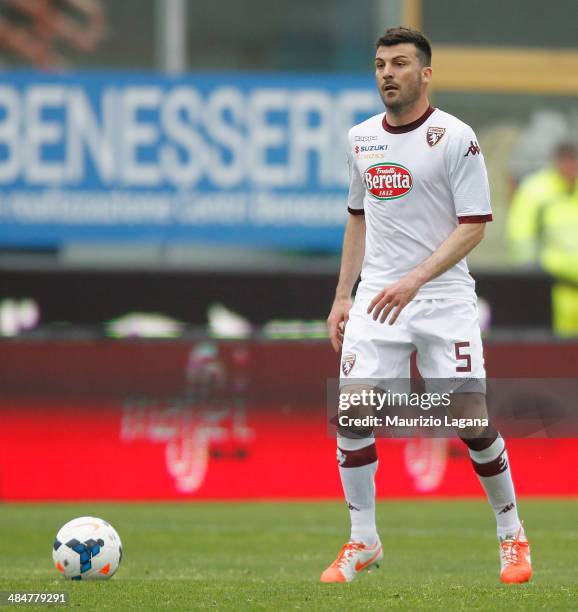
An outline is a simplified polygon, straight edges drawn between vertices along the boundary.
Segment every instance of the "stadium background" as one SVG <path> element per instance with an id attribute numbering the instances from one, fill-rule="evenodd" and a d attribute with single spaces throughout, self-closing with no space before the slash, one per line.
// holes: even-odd
<path id="1" fill-rule="evenodd" d="M 263 0 L 198 2 L 137 0 L 39 1 L 34 4 L 9 0 L 0 6 L 0 48 L 3 77 L 0 87 L 0 398 L 3 410 L 0 437 L 0 499 L 10 501 L 289 498 L 340 498 L 340 485 L 325 421 L 325 381 L 335 376 L 338 365 L 323 332 L 336 278 L 345 209 L 346 172 L 343 139 L 349 126 L 380 108 L 371 73 L 372 42 L 386 27 L 400 23 L 421 27 L 433 41 L 435 78 L 433 103 L 471 123 L 479 136 L 490 174 L 495 215 L 486 239 L 469 259 L 483 303 L 488 373 L 495 378 L 577 377 L 578 342 L 556 339 L 550 331 L 550 279 L 538 270 L 513 268 L 509 263 L 504 223 L 512 188 L 520 178 L 545 164 L 553 147 L 561 138 L 578 140 L 578 56 L 575 26 L 578 10 L 575 2 L 558 0 L 545 25 L 543 3 L 536 0 L 485 3 L 396 1 L 297 0 L 278 9 Z M 380 441 L 379 497 L 482 495 L 462 446 L 450 440 L 417 439 Z M 576 459 L 575 439 L 513 439 L 509 447 L 520 495 L 576 495 L 578 479 L 564 469 Z"/>

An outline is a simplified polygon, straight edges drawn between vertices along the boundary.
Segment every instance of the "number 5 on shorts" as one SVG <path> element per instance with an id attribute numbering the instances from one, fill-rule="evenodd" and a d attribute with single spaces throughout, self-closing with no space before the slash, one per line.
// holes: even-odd
<path id="1" fill-rule="evenodd" d="M 470 347 L 470 341 L 464 341 L 462 342 L 456 342 L 454 346 L 455 346 L 455 354 L 456 360 L 461 361 L 465 361 L 465 365 L 460 365 L 456 366 L 456 372 L 472 372 L 471 361 L 471 356 L 469 353 L 465 353 L 462 349 Z"/>

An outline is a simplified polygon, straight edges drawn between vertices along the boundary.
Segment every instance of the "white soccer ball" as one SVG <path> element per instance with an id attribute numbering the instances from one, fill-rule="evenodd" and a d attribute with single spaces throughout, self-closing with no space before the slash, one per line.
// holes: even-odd
<path id="1" fill-rule="evenodd" d="M 108 523 L 101 519 L 93 517 L 81 517 L 72 520 L 65 524 L 59 531 L 54 542 L 52 555 L 56 568 L 66 578 L 74 580 L 99 579 L 107 579 L 112 577 L 118 568 L 123 555 L 121 539 L 115 529 Z"/>

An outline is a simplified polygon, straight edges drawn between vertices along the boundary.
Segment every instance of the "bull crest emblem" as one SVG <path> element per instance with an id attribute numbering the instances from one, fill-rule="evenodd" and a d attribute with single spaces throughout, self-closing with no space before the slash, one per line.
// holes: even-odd
<path id="1" fill-rule="evenodd" d="M 439 143 L 446 131 L 446 128 L 434 127 L 428 127 L 426 137 L 428 145 L 432 147 Z"/>
<path id="2" fill-rule="evenodd" d="M 352 353 L 351 354 L 347 354 L 343 356 L 342 361 L 342 370 L 344 375 L 347 376 L 352 370 L 355 364 L 356 360 L 356 355 Z"/>

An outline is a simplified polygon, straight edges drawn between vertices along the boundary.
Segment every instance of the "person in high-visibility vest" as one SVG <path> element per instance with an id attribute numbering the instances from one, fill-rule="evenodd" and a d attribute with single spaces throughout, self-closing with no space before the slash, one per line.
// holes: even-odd
<path id="1" fill-rule="evenodd" d="M 578 147 L 569 143 L 563 143 L 556 148 L 552 166 L 528 177 L 523 181 L 514 195 L 508 219 L 507 229 L 512 261 L 517 264 L 540 267 L 553 276 L 556 281 L 552 290 L 553 330 L 561 336 L 578 335 Z"/>

